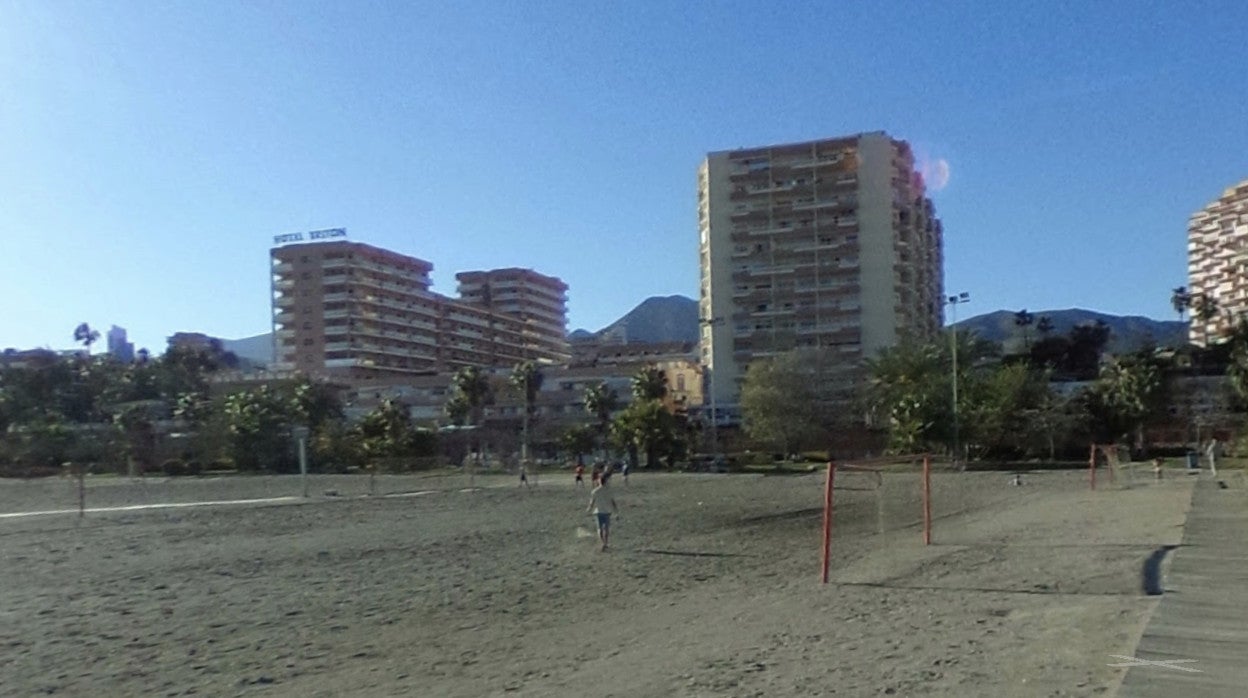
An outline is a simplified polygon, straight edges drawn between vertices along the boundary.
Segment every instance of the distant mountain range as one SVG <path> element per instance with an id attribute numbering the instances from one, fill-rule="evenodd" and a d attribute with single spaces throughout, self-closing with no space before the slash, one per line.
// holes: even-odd
<path id="1" fill-rule="evenodd" d="M 596 332 L 577 330 L 568 337 L 574 342 L 593 340 L 623 342 L 699 341 L 697 301 L 677 295 L 666 297 L 650 297 L 619 320 Z M 1047 316 L 1053 325 L 1052 334 L 1065 335 L 1076 325 L 1101 321 L 1109 326 L 1111 332 L 1107 350 L 1113 352 L 1131 351 L 1151 342 L 1159 346 L 1183 346 L 1187 344 L 1187 322 L 1161 321 L 1139 316 L 1117 316 L 1084 309 L 1032 311 L 1035 322 Z M 1007 351 L 1016 351 L 1023 345 L 1023 332 L 1015 323 L 1014 311 L 1001 310 L 958 321 L 959 331 L 972 331 L 984 339 L 1001 343 Z M 1033 340 L 1041 336 L 1034 323 L 1027 330 Z"/>
<path id="2" fill-rule="evenodd" d="M 274 359 L 273 352 L 273 336 L 270 332 L 264 334 L 233 340 L 222 340 L 224 350 L 233 353 L 241 359 L 245 359 L 256 365 L 267 365 L 273 363 Z"/>
<path id="3" fill-rule="evenodd" d="M 1036 323 L 1043 317 L 1048 317 L 1054 326 L 1051 335 L 1065 335 L 1075 326 L 1100 320 L 1110 328 L 1110 337 L 1106 348 L 1110 353 L 1132 351 L 1150 342 L 1158 346 L 1186 346 L 1188 323 L 1177 321 L 1161 321 L 1139 316 L 1117 316 L 1081 309 L 1030 311 Z M 1001 343 L 1007 351 L 1017 351 L 1023 343 L 1023 330 L 1015 325 L 1015 311 L 1000 310 L 957 322 L 958 331 L 972 331 L 981 338 Z M 1033 341 L 1041 336 L 1033 323 L 1027 331 Z"/>
<path id="4" fill-rule="evenodd" d="M 571 341 L 584 341 L 592 339 L 609 342 L 627 343 L 642 342 L 695 342 L 699 340 L 698 305 L 695 300 L 679 295 L 649 297 L 624 316 L 596 332 L 579 329 L 568 335 Z"/>
<path id="5" fill-rule="evenodd" d="M 684 296 L 675 295 L 650 297 L 619 319 L 596 332 L 579 329 L 569 335 L 569 341 L 600 341 L 620 343 L 649 342 L 696 342 L 699 338 L 697 301 Z M 1118 316 L 1082 309 L 1032 311 L 1036 323 L 1042 317 L 1048 317 L 1054 326 L 1053 334 L 1066 334 L 1076 325 L 1101 321 L 1109 326 L 1111 333 L 1107 349 L 1112 352 L 1132 351 L 1150 341 L 1159 346 L 1182 346 L 1187 344 L 1187 322 L 1161 321 L 1139 316 Z M 984 339 L 1002 343 L 1006 351 L 1017 351 L 1022 345 L 1022 330 L 1015 325 L 1014 311 L 1000 310 L 958 321 L 959 331 L 972 331 Z M 266 365 L 273 362 L 272 334 L 266 333 L 234 340 L 223 340 L 224 348 L 255 364 Z M 1033 341 L 1041 336 L 1034 324 L 1027 329 Z"/>

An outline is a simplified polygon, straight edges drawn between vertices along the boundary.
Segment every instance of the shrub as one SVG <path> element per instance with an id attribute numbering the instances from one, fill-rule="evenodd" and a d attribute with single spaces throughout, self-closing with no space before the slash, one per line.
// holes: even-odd
<path id="1" fill-rule="evenodd" d="M 161 470 L 165 475 L 170 477 L 181 476 L 187 474 L 187 467 L 184 461 L 180 459 L 168 459 L 162 463 Z"/>

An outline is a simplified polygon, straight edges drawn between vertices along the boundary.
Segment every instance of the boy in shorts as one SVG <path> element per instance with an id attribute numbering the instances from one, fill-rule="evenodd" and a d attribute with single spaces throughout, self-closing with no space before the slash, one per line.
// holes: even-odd
<path id="1" fill-rule="evenodd" d="M 594 513 L 597 520 L 599 537 L 602 551 L 608 550 L 611 514 L 618 513 L 618 506 L 614 497 L 607 484 L 606 478 L 603 478 L 600 484 L 593 490 L 587 511 Z"/>

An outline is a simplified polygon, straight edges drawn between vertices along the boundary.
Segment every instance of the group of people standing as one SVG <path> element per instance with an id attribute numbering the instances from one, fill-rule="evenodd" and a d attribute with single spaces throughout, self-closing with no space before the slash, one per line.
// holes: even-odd
<path id="1" fill-rule="evenodd" d="M 595 516 L 597 521 L 598 536 L 601 544 L 601 550 L 605 552 L 608 548 L 611 519 L 612 515 L 618 513 L 618 505 L 607 485 L 617 469 L 616 465 L 598 462 L 594 464 L 591 474 L 593 488 L 587 511 Z M 574 468 L 575 485 L 583 487 L 585 467 L 579 463 Z M 527 467 L 522 463 L 519 469 L 520 487 L 529 487 Z M 618 469 L 625 483 L 628 484 L 629 468 L 628 463 L 620 463 Z"/>
<path id="2" fill-rule="evenodd" d="M 607 482 L 617 469 L 616 465 L 605 465 L 599 462 L 594 464 L 591 474 L 591 481 L 593 486 L 596 487 Z M 575 482 L 578 486 L 584 486 L 584 476 L 585 468 L 583 464 L 578 463 L 574 468 Z M 628 483 L 629 469 L 628 463 L 622 463 L 618 467 L 626 485 Z"/>

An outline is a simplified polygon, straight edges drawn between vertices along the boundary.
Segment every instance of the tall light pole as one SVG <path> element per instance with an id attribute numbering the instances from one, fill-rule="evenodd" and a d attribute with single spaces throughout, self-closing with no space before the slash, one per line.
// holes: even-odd
<path id="1" fill-rule="evenodd" d="M 956 295 L 947 296 L 946 302 L 951 308 L 951 322 L 950 326 L 952 370 L 952 436 L 953 460 L 956 465 L 960 454 L 959 441 L 958 392 L 957 337 L 956 323 L 957 319 L 957 313 L 956 309 L 959 304 L 969 302 L 970 297 L 968 292 L 961 292 Z"/>
<path id="2" fill-rule="evenodd" d="M 708 366 L 704 364 L 704 372 L 709 370 L 710 376 L 709 385 L 711 413 L 711 428 L 712 450 L 713 455 L 718 455 L 719 450 L 718 445 L 718 427 L 716 403 L 716 395 L 714 379 L 715 377 L 715 371 Z M 724 319 L 721 317 L 715 317 L 711 318 L 700 318 L 699 321 L 702 326 L 710 327 L 713 334 L 714 327 L 723 323 Z"/>

